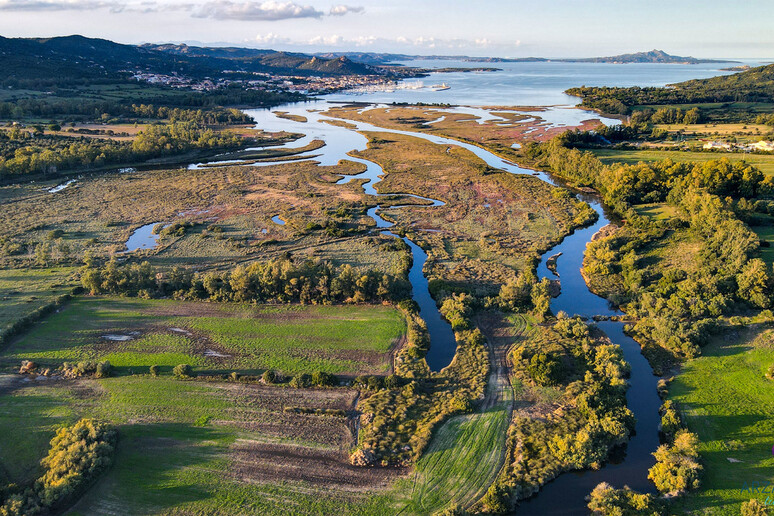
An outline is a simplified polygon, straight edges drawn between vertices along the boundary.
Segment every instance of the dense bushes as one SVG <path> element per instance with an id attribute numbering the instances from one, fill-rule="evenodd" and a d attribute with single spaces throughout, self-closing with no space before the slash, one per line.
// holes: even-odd
<path id="1" fill-rule="evenodd" d="M 240 135 L 214 132 L 193 122 L 175 122 L 166 124 L 153 124 L 139 132 L 131 143 L 117 140 L 80 137 L 76 138 L 52 135 L 32 134 L 26 131 L 9 131 L 7 138 L 5 132 L 0 131 L 0 178 L 20 176 L 37 173 L 47 173 L 82 168 L 99 167 L 158 157 L 195 150 L 218 149 L 223 148 L 231 149 L 240 147 L 245 142 Z"/>
<path id="2" fill-rule="evenodd" d="M 597 109 L 607 113 L 624 114 L 631 112 L 631 106 L 742 102 L 770 102 L 774 94 L 774 66 L 770 65 L 755 68 L 728 76 L 692 80 L 666 87 L 585 87 L 571 88 L 568 93 L 582 98 L 582 106 Z M 743 120 L 754 119 L 756 114 L 744 112 L 740 113 Z M 685 121 L 686 112 L 679 121 L 685 123 L 696 123 L 692 117 Z M 667 118 L 664 123 L 671 123 L 678 118 Z"/>
<path id="3" fill-rule="evenodd" d="M 626 378 L 630 371 L 619 346 L 593 338 L 593 334 L 582 320 L 560 314 L 558 322 L 552 327 L 539 326 L 510 353 L 515 377 L 523 384 L 541 386 L 546 384 L 546 369 L 534 365 L 549 363 L 561 368 L 561 373 L 551 377 L 550 383 L 557 399 L 541 418 L 516 416 L 507 436 L 505 465 L 482 503 L 492 512 L 503 512 L 509 510 L 517 500 L 529 497 L 543 485 L 561 473 L 572 469 L 597 468 L 605 461 L 611 448 L 626 443 L 634 426 L 633 414 L 625 407 Z"/>
<path id="4" fill-rule="evenodd" d="M 183 299 L 209 299 L 215 301 L 295 302 L 318 304 L 328 304 L 338 302 L 363 302 L 396 301 L 406 298 L 410 293 L 410 283 L 405 279 L 372 271 L 361 273 L 348 265 L 337 268 L 328 263 L 307 261 L 297 264 L 287 257 L 263 262 L 254 262 L 247 266 L 241 265 L 226 273 L 210 272 L 196 275 L 179 267 L 162 273 L 147 262 L 121 265 L 114 259 L 103 266 L 88 264 L 81 269 L 81 281 L 84 288 L 92 294 L 114 294 L 147 297 L 173 297 Z"/>
<path id="5" fill-rule="evenodd" d="M 622 213 L 626 211 L 626 205 L 665 201 L 672 188 L 685 190 L 691 186 L 706 189 L 709 193 L 724 196 L 749 198 L 774 192 L 774 179 L 765 176 L 757 169 L 743 162 L 732 162 L 726 158 L 694 163 L 688 162 L 676 163 L 669 159 L 632 165 L 620 163 L 605 165 L 591 152 L 573 148 L 573 142 L 579 137 L 577 132 L 568 131 L 543 144 L 530 144 L 525 148 L 527 156 L 559 175 L 568 179 L 581 186 L 591 186 L 600 191 L 606 203 Z"/>
<path id="6" fill-rule="evenodd" d="M 734 213 L 768 211 L 767 202 L 746 200 L 774 193 L 772 180 L 744 162 L 732 163 L 726 158 L 702 163 L 675 163 L 669 160 L 653 163 L 603 165 L 592 153 L 569 148 L 577 133 L 568 132 L 546 144 L 536 144 L 526 148 L 529 156 L 579 185 L 591 186 L 599 190 L 605 200 L 627 223 L 609 236 L 597 239 L 588 245 L 584 263 L 584 271 L 593 289 L 624 308 L 628 314 L 639 319 L 630 329 L 646 344 L 655 344 L 673 358 L 695 357 L 714 330 L 716 318 L 744 307 L 767 308 L 772 305 L 772 275 L 769 267 L 754 255 L 759 247 L 759 239 Z M 668 267 L 654 262 L 653 250 L 678 237 L 698 242 L 695 263 L 672 264 Z M 666 203 L 675 215 L 659 222 L 639 214 L 634 208 L 638 203 Z M 657 353 L 648 348 L 649 357 L 653 358 Z"/>
<path id="7" fill-rule="evenodd" d="M 92 361 L 83 361 L 76 363 L 72 363 L 64 362 L 62 365 L 62 371 L 64 376 L 68 378 L 76 378 L 78 377 L 92 375 L 97 378 L 105 378 L 110 376 L 112 369 L 112 367 L 109 361 L 96 362 Z"/>
<path id="8" fill-rule="evenodd" d="M 177 378 L 181 379 L 185 379 L 190 378 L 194 376 L 193 370 L 191 366 L 187 364 L 178 364 L 173 369 L 173 375 Z"/>
<path id="9" fill-rule="evenodd" d="M 609 484 L 604 482 L 597 485 L 588 497 L 588 508 L 594 514 L 602 516 L 656 516 L 664 514 L 664 509 L 652 494 L 640 494 L 626 487 L 622 489 L 615 489 Z"/>
<path id="10" fill-rule="evenodd" d="M 359 377 L 353 382 L 364 398 L 359 407 L 361 414 L 358 446 L 351 456 L 351 463 L 358 465 L 390 465 L 407 464 L 419 458 L 429 442 L 434 428 L 452 415 L 468 412 L 483 398 L 489 371 L 489 359 L 483 335 L 477 330 L 460 330 L 455 333 L 457 352 L 452 364 L 438 373 L 431 373 L 424 359 L 429 342 L 424 322 L 418 315 L 412 302 L 403 302 L 398 305 L 403 309 L 409 322 L 407 344 L 397 352 L 395 360 L 395 374 L 384 379 Z M 444 303 L 448 314 L 469 314 L 471 298 L 467 296 L 456 296 L 448 303 Z M 458 327 L 470 327 L 470 322 L 461 317 Z"/>
<path id="11" fill-rule="evenodd" d="M 61 428 L 51 441 L 51 447 L 47 456 L 40 462 L 45 471 L 33 486 L 21 492 L 7 494 L 0 507 L 0 516 L 27 516 L 59 511 L 72 501 L 95 479 L 97 475 L 111 464 L 116 438 L 115 431 L 104 425 L 89 419 L 83 419 L 69 427 Z"/>
<path id="12" fill-rule="evenodd" d="M 295 388 L 322 387 L 334 387 L 339 385 L 339 379 L 335 375 L 322 371 L 318 371 L 310 375 L 305 373 L 294 376 L 289 383 L 290 386 Z M 266 382 L 270 384 L 274 382 Z"/>
<path id="13" fill-rule="evenodd" d="M 679 430 L 675 436 L 673 444 L 662 444 L 653 454 L 657 462 L 649 471 L 648 478 L 653 481 L 659 491 L 663 493 L 679 493 L 699 487 L 702 468 L 698 461 L 698 439 L 696 435 L 685 430 Z"/>

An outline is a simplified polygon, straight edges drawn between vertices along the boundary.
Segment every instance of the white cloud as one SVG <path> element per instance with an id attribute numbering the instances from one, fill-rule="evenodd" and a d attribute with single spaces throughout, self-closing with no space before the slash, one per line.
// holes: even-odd
<path id="1" fill-rule="evenodd" d="M 89 0 L 0 0 L 0 10 L 5 11 L 64 11 L 71 10 L 82 11 L 100 9 L 109 9 L 115 12 L 118 12 L 124 9 L 124 4 L 113 1 Z"/>
<path id="2" fill-rule="evenodd" d="M 262 45 L 281 45 L 285 47 L 297 47 L 313 51 L 318 50 L 322 47 L 336 47 L 340 49 L 345 49 L 369 47 L 389 48 L 394 52 L 421 52 L 426 51 L 441 52 L 445 50 L 457 52 L 478 49 L 485 49 L 512 50 L 520 45 L 520 42 L 514 42 L 494 41 L 486 38 L 468 39 L 459 38 L 447 39 L 428 36 L 423 36 L 412 38 L 404 36 L 397 36 L 393 38 L 384 38 L 371 35 L 366 36 L 346 37 L 337 34 L 325 35 L 319 35 L 306 39 L 295 39 L 284 37 L 280 37 L 272 33 L 257 35 L 254 41 Z"/>
<path id="3" fill-rule="evenodd" d="M 218 1 L 208 2 L 195 11 L 193 17 L 210 18 L 221 20 L 235 20 L 254 21 L 258 20 L 271 21 L 296 18 L 320 18 L 324 13 L 309 5 L 305 6 L 292 2 L 279 2 L 272 0 L 260 2 L 249 1 L 245 2 Z"/>
<path id="4" fill-rule="evenodd" d="M 340 4 L 330 8 L 329 15 L 334 16 L 342 16 L 351 13 L 364 13 L 364 7 L 360 6 L 351 6 Z"/>
<path id="5" fill-rule="evenodd" d="M 264 35 L 258 34 L 253 41 L 261 45 L 265 45 L 288 44 L 292 42 L 288 37 L 283 37 L 271 32 Z"/>
<path id="6" fill-rule="evenodd" d="M 320 45 L 329 46 L 334 46 L 338 45 L 344 41 L 344 38 L 338 35 L 333 35 L 329 36 L 317 36 L 310 39 L 306 43 L 310 45 L 317 46 L 322 46 Z"/>

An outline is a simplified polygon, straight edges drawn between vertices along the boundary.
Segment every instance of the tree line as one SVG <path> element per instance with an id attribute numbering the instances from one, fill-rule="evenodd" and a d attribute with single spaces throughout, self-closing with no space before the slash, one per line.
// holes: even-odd
<path id="1" fill-rule="evenodd" d="M 627 223 L 611 236 L 590 242 L 585 256 L 584 269 L 593 288 L 613 301 L 624 306 L 625 311 L 639 320 L 630 328 L 647 343 L 654 343 L 677 357 L 694 357 L 714 330 L 716 318 L 745 308 L 766 309 L 772 307 L 773 275 L 769 266 L 756 256 L 760 245 L 758 237 L 735 214 L 745 207 L 760 211 L 768 207 L 765 198 L 774 194 L 774 182 L 755 168 L 742 162 L 732 163 L 725 158 L 701 163 L 676 163 L 670 160 L 650 163 L 604 165 L 593 153 L 570 147 L 576 134 L 568 133 L 547 143 L 527 146 L 526 151 L 536 162 L 578 185 L 593 187 L 601 193 L 604 200 Z M 654 246 L 664 245 L 675 232 L 695 240 L 699 246 L 695 263 L 675 264 L 668 268 L 651 262 L 647 255 Z M 675 216 L 659 222 L 637 213 L 636 206 L 648 203 L 663 203 L 673 209 Z"/>
<path id="2" fill-rule="evenodd" d="M 60 428 L 50 442 L 51 446 L 47 456 L 40 462 L 44 473 L 30 486 L 24 489 L 11 485 L 0 491 L 0 516 L 32 516 L 42 514 L 58 514 L 68 507 L 101 472 L 108 468 L 111 464 L 117 436 L 116 431 L 106 425 L 90 419 L 82 419 L 71 426 Z"/>
<path id="3" fill-rule="evenodd" d="M 190 121 L 151 125 L 139 132 L 131 142 L 108 139 L 51 135 L 45 135 L 35 131 L 23 131 L 18 128 L 7 131 L 0 131 L 0 178 L 10 178 L 33 174 L 47 174 L 68 170 L 121 164 L 196 150 L 225 149 L 236 149 L 243 145 L 244 139 L 236 134 L 220 133 Z"/>
<path id="4" fill-rule="evenodd" d="M 153 267 L 149 262 L 120 264 L 115 258 L 101 265 L 90 258 L 80 271 L 82 287 L 91 294 L 112 294 L 149 298 L 172 297 L 179 299 L 243 302 L 265 302 L 319 304 L 381 302 L 386 301 L 397 302 L 410 296 L 411 286 L 406 278 L 372 271 L 359 272 L 348 264 L 337 267 L 328 262 L 306 260 L 297 264 L 289 257 L 281 257 L 272 260 L 252 262 L 248 265 L 240 265 L 229 271 L 197 273 L 178 267 L 166 271 Z"/>

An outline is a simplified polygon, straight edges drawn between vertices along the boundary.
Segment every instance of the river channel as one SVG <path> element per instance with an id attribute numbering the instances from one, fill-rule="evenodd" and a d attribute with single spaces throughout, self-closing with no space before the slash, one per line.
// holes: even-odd
<path id="1" fill-rule="evenodd" d="M 630 386 L 627 395 L 628 406 L 637 419 L 635 434 L 617 458 L 599 470 L 565 473 L 547 485 L 535 496 L 520 505 L 518 514 L 587 514 L 585 497 L 599 482 L 605 481 L 619 487 L 626 485 L 641 491 L 653 492 L 653 486 L 647 479 L 647 470 L 654 462 L 651 453 L 658 447 L 659 400 L 656 389 L 657 380 L 637 343 L 623 333 L 623 322 L 602 321 L 597 325 L 615 343 L 621 346 L 625 357 L 631 366 Z M 322 165 L 334 165 L 344 159 L 364 164 L 367 168 L 361 174 L 343 177 L 338 183 L 345 183 L 354 179 L 367 179 L 363 186 L 365 194 L 380 196 L 375 188 L 384 173 L 379 164 L 347 155 L 351 151 L 365 150 L 367 141 L 360 131 L 375 131 L 401 134 L 420 138 L 439 145 L 456 146 L 469 150 L 490 166 L 514 174 L 529 174 L 555 186 L 564 186 L 548 174 L 523 168 L 474 145 L 434 135 L 376 127 L 367 123 L 348 121 L 348 126 L 330 125 L 330 119 L 321 113 L 331 106 L 325 101 L 291 105 L 277 109 L 307 118 L 307 123 L 278 117 L 269 110 L 248 110 L 258 127 L 268 132 L 285 131 L 305 134 L 302 139 L 287 143 L 285 147 L 302 147 L 313 140 L 323 140 L 326 145 L 300 158 L 317 161 Z M 600 217 L 593 225 L 577 230 L 544 254 L 538 268 L 538 276 L 561 280 L 561 294 L 552 300 L 551 307 L 554 313 L 562 312 L 585 317 L 621 315 L 607 301 L 589 291 L 581 272 L 583 256 L 587 244 L 598 230 L 610 222 L 599 196 L 585 194 L 580 197 L 592 206 Z M 403 239 L 411 249 L 413 261 L 409 276 L 413 289 L 413 298 L 419 305 L 421 315 L 427 323 L 431 342 L 427 360 L 431 370 L 438 371 L 450 364 L 456 351 L 456 344 L 450 325 L 442 318 L 428 289 L 428 283 L 422 271 L 428 255 L 415 242 L 388 231 L 393 224 L 379 216 L 380 206 L 375 206 L 367 212 L 381 232 Z M 556 274 L 546 267 L 546 258 L 562 252 L 557 261 Z M 426 209 L 442 205 L 442 201 L 411 195 L 428 203 Z"/>

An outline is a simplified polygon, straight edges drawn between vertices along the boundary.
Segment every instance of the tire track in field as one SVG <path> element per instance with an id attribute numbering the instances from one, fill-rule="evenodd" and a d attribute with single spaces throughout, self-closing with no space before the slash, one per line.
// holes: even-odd
<path id="1" fill-rule="evenodd" d="M 512 347 L 528 328 L 527 321 L 520 315 L 510 322 L 505 322 L 499 314 L 487 313 L 476 317 L 476 324 L 486 336 L 489 346 L 491 367 L 486 396 L 476 413 L 453 417 L 443 424 L 436 434 L 427 450 L 417 464 L 413 479 L 412 500 L 406 508 L 407 512 L 431 513 L 456 504 L 466 508 L 474 506 L 483 496 L 501 469 L 505 459 L 507 430 L 511 420 L 514 407 L 514 393 L 510 380 L 508 354 Z"/>

